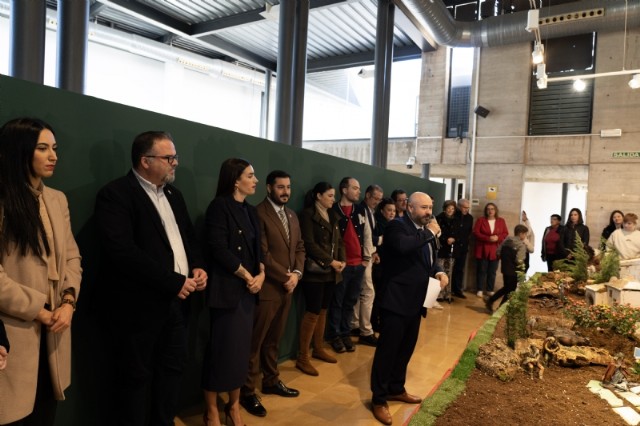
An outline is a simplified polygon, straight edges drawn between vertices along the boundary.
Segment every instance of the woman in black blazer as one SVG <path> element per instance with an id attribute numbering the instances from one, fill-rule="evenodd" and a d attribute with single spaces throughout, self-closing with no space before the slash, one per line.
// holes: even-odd
<path id="1" fill-rule="evenodd" d="M 216 196 L 207 209 L 205 219 L 207 258 L 209 282 L 207 289 L 207 303 L 210 310 L 210 333 L 203 363 L 202 382 L 207 408 L 204 418 L 206 425 L 220 425 L 217 404 L 217 393 L 229 391 L 229 400 L 225 408 L 228 424 L 243 425 L 239 405 L 240 388 L 247 378 L 253 323 L 253 311 L 265 277 L 264 270 L 259 221 L 255 207 L 244 201 L 247 196 L 254 194 L 257 182 L 253 168 L 245 159 L 230 158 L 223 162 L 220 171 Z"/>
<path id="2" fill-rule="evenodd" d="M 296 367 L 304 373 L 316 377 L 319 373 L 310 362 L 309 349 L 313 337 L 313 348 L 312 357 L 331 363 L 336 363 L 337 359 L 323 349 L 324 335 L 327 308 L 333 294 L 334 286 L 342 280 L 341 273 L 345 266 L 346 255 L 338 223 L 337 213 L 331 208 L 335 200 L 335 190 L 328 182 L 319 182 L 307 195 L 305 201 L 305 208 L 300 217 L 301 232 L 304 243 L 306 254 L 305 270 L 303 275 L 302 284 L 306 305 L 306 309 L 300 328 L 299 352 Z"/>
<path id="3" fill-rule="evenodd" d="M 589 246 L 590 234 L 589 228 L 584 223 L 583 216 L 581 210 L 577 208 L 571 208 L 568 219 L 565 226 L 564 242 L 564 246 L 567 251 L 567 257 L 571 258 L 569 251 L 577 249 L 576 243 L 577 239 L 576 235 L 579 235 L 584 247 Z"/>

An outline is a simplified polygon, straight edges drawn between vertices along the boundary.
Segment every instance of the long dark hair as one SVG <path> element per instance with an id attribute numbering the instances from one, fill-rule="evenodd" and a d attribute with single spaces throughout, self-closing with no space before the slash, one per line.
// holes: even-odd
<path id="1" fill-rule="evenodd" d="M 34 175 L 33 164 L 33 157 L 40 133 L 46 129 L 54 133 L 50 125 L 39 119 L 23 117 L 11 120 L 4 124 L 0 130 L 0 205 L 3 215 L 1 228 L 0 243 L 0 253 L 8 253 L 12 242 L 16 245 L 21 256 L 26 256 L 28 251 L 38 256 L 42 256 L 42 248 L 49 256 L 50 250 L 44 228 L 39 212 L 39 203 L 30 188 L 30 178 Z"/>
<path id="2" fill-rule="evenodd" d="M 566 224 L 569 228 L 573 228 L 574 226 L 571 220 L 571 213 L 575 211 L 576 212 L 578 213 L 578 221 L 575 225 L 580 225 L 584 224 L 583 216 L 581 210 L 578 208 L 572 208 L 569 213 Z"/>
<path id="3" fill-rule="evenodd" d="M 317 194 L 323 194 L 329 190 L 333 189 L 333 187 L 330 183 L 322 181 L 324 182 L 319 182 L 310 190 L 306 193 L 304 203 L 304 207 L 307 208 L 314 206 L 317 199 Z"/>
<path id="4" fill-rule="evenodd" d="M 228 196 L 234 193 L 236 181 L 240 178 L 245 169 L 251 165 L 248 161 L 240 158 L 229 158 L 222 163 L 220 168 L 217 189 L 215 196 Z"/>
<path id="5" fill-rule="evenodd" d="M 619 210 L 615 210 L 611 213 L 608 228 L 614 230 L 616 229 L 616 225 L 614 222 L 614 216 L 616 213 L 620 214 L 623 218 L 623 223 L 624 221 L 624 216 L 625 216 L 623 212 Z"/>

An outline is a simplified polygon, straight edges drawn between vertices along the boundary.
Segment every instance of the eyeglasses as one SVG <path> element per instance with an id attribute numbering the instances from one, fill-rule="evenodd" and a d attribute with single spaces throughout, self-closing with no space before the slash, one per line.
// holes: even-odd
<path id="1" fill-rule="evenodd" d="M 152 158 L 159 158 L 164 159 L 169 163 L 167 164 L 172 165 L 177 161 L 179 161 L 179 155 L 167 155 L 163 156 L 153 155 L 146 155 L 143 157 Z"/>

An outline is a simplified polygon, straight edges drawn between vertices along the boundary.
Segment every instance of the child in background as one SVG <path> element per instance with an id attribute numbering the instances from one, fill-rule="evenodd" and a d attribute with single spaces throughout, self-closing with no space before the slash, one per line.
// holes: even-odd
<path id="1" fill-rule="evenodd" d="M 492 296 L 485 299 L 485 305 L 488 313 L 493 314 L 493 305 L 496 300 L 502 296 L 501 305 L 508 300 L 510 293 L 516 290 L 518 280 L 517 275 L 518 271 L 524 272 L 524 263 L 527 251 L 527 247 L 524 241 L 527 239 L 528 229 L 525 225 L 519 224 L 514 228 L 514 236 L 507 237 L 497 249 L 497 255 L 501 261 L 501 271 L 503 275 L 503 287 Z"/>

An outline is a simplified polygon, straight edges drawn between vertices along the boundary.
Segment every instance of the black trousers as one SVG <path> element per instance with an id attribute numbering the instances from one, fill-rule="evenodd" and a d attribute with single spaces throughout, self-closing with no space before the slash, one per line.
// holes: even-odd
<path id="1" fill-rule="evenodd" d="M 413 316 L 404 316 L 381 308 L 380 312 L 382 321 L 381 330 L 373 361 L 371 376 L 372 404 L 379 405 L 386 403 L 388 396 L 402 394 L 405 390 L 405 383 L 408 364 L 415 348 L 419 332 L 421 317 L 419 313 Z"/>
<path id="2" fill-rule="evenodd" d="M 114 409 L 117 417 L 112 424 L 136 426 L 152 425 L 157 426 L 173 426 L 178 410 L 178 401 L 183 373 L 187 357 L 188 336 L 187 332 L 188 320 L 186 305 L 176 298 L 171 304 L 167 318 L 156 318 L 162 325 L 153 329 L 133 325 L 129 327 L 122 326 L 115 338 L 120 344 L 117 351 L 121 354 L 119 361 L 116 387 L 118 394 Z"/>
<path id="3" fill-rule="evenodd" d="M 508 299 L 511 293 L 516 290 L 517 286 L 517 275 L 503 275 L 503 287 L 496 292 L 488 299 L 492 305 L 498 298 L 503 297 L 500 303 L 500 305 L 504 304 Z"/>

